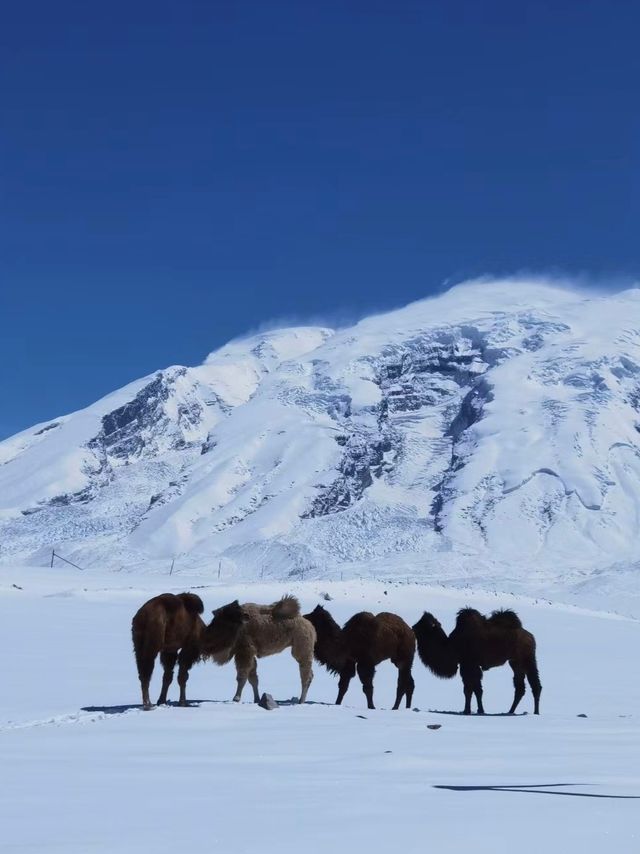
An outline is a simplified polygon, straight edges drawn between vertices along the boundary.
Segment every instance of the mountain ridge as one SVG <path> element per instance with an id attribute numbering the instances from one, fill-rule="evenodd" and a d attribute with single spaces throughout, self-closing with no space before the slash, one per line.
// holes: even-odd
<path id="1" fill-rule="evenodd" d="M 391 555 L 404 554 L 410 564 L 422 556 L 426 567 L 442 559 L 465 575 L 473 561 L 505 565 L 518 561 L 523 576 L 558 566 L 577 572 L 640 559 L 635 533 L 640 519 L 640 289 L 613 294 L 581 292 L 542 281 L 504 280 L 465 283 L 438 296 L 337 329 L 312 325 L 273 330 L 230 342 L 195 367 L 173 366 L 136 381 L 77 412 L 35 426 L 0 443 L 0 562 L 41 563 L 54 546 L 79 561 L 145 565 L 177 558 L 192 565 L 221 559 L 247 574 L 322 572 L 350 562 L 382 562 Z"/>

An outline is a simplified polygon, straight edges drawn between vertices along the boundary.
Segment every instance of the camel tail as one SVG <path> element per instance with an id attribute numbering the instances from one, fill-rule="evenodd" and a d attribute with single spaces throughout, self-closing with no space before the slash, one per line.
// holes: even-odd
<path id="1" fill-rule="evenodd" d="M 502 609 L 493 612 L 490 618 L 491 623 L 502 628 L 513 630 L 522 628 L 522 624 L 520 619 L 514 611 L 510 609 Z"/>
<path id="2" fill-rule="evenodd" d="M 140 679 L 149 678 L 153 669 L 153 664 L 156 656 L 162 647 L 164 636 L 164 624 L 159 625 L 152 620 L 148 620 L 146 614 L 137 613 L 132 622 L 132 641 L 137 669 Z"/>
<path id="3" fill-rule="evenodd" d="M 287 594 L 278 601 L 271 605 L 271 614 L 274 619 L 288 619 L 296 617 L 300 615 L 300 605 L 298 600 L 296 597 Z"/>
<path id="4" fill-rule="evenodd" d="M 149 664 L 150 656 L 146 649 L 145 640 L 144 636 L 134 628 L 132 631 L 132 638 L 134 653 L 138 675 L 140 679 L 144 678 L 150 668 Z"/>
<path id="5" fill-rule="evenodd" d="M 192 593 L 185 592 L 177 595 L 182 602 L 186 610 L 190 613 L 196 615 L 202 614 L 204 611 L 204 605 L 201 598 L 197 595 Z"/>

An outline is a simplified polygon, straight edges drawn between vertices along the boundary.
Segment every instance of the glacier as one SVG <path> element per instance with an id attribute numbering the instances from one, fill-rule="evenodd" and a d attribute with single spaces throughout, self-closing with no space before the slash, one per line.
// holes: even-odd
<path id="1" fill-rule="evenodd" d="M 640 506 L 640 288 L 615 293 L 585 290 L 568 282 L 516 278 L 470 282 L 397 310 L 365 318 L 346 328 L 300 326 L 259 333 L 228 343 L 196 367 L 172 366 L 136 381 L 80 411 L 39 424 L 0 443 L 0 563 L 45 565 L 53 549 L 82 566 L 153 571 L 160 567 L 219 568 L 232 577 L 339 576 L 353 572 L 381 577 L 391 573 L 434 583 L 493 579 L 503 587 L 535 594 L 542 580 L 598 594 L 607 589 L 618 602 L 638 593 Z"/>

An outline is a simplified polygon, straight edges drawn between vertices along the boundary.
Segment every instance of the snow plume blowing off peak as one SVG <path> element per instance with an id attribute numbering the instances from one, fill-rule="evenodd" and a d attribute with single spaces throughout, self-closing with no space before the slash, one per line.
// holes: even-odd
<path id="1" fill-rule="evenodd" d="M 336 329 L 309 325 L 263 331 L 221 347 L 197 367 L 171 367 L 139 380 L 76 413 L 36 426 L 0 443 L 0 562 L 42 563 L 53 546 L 82 563 L 106 562 L 114 568 L 163 565 L 174 558 L 197 569 L 222 560 L 239 576 L 336 573 L 356 564 L 371 572 L 438 578 L 470 578 L 482 565 L 484 576 L 533 589 L 541 574 L 585 585 L 602 583 L 603 569 L 615 565 L 631 585 L 640 553 L 640 289 L 617 292 L 551 279 L 517 278 L 462 283 L 440 295 Z"/>

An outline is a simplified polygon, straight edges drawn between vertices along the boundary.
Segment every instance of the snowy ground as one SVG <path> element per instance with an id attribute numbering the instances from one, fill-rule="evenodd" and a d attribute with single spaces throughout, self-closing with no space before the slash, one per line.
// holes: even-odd
<path id="1" fill-rule="evenodd" d="M 334 598 L 326 604 L 340 621 L 358 610 L 394 610 L 412 623 L 428 608 L 450 629 L 456 609 L 468 603 L 484 611 L 503 606 L 514 607 L 537 637 L 543 690 L 541 717 L 533 717 L 528 692 L 516 717 L 502 716 L 513 695 L 508 667 L 485 674 L 486 718 L 459 716 L 463 700 L 460 680 L 437 681 L 416 658 L 414 711 L 391 712 L 396 671 L 388 664 L 379 668 L 375 682 L 376 711 L 367 711 L 359 684 L 354 679 L 343 708 L 334 707 L 336 680 L 317 666 L 308 705 L 284 705 L 270 713 L 252 705 L 248 686 L 242 706 L 229 703 L 235 686 L 233 666 L 198 665 L 192 672 L 188 695 L 200 704 L 142 712 L 130 641 L 130 618 L 142 602 L 159 591 L 187 589 L 196 579 L 102 576 L 3 568 L 0 573 L 3 702 L 0 711 L 0 851 L 88 853 L 200 850 L 226 852 L 360 851 L 459 852 L 469 848 L 481 852 L 640 851 L 640 685 L 637 678 L 640 623 L 626 618 L 508 596 L 374 582 L 308 583 L 288 587 L 309 610 L 326 591 Z M 299 693 L 297 667 L 287 653 L 259 662 L 260 686 L 282 702 Z M 286 591 L 282 584 L 219 585 L 198 589 L 208 610 L 231 599 L 272 601 Z M 160 672 L 155 668 L 154 695 L 159 689 Z"/>

